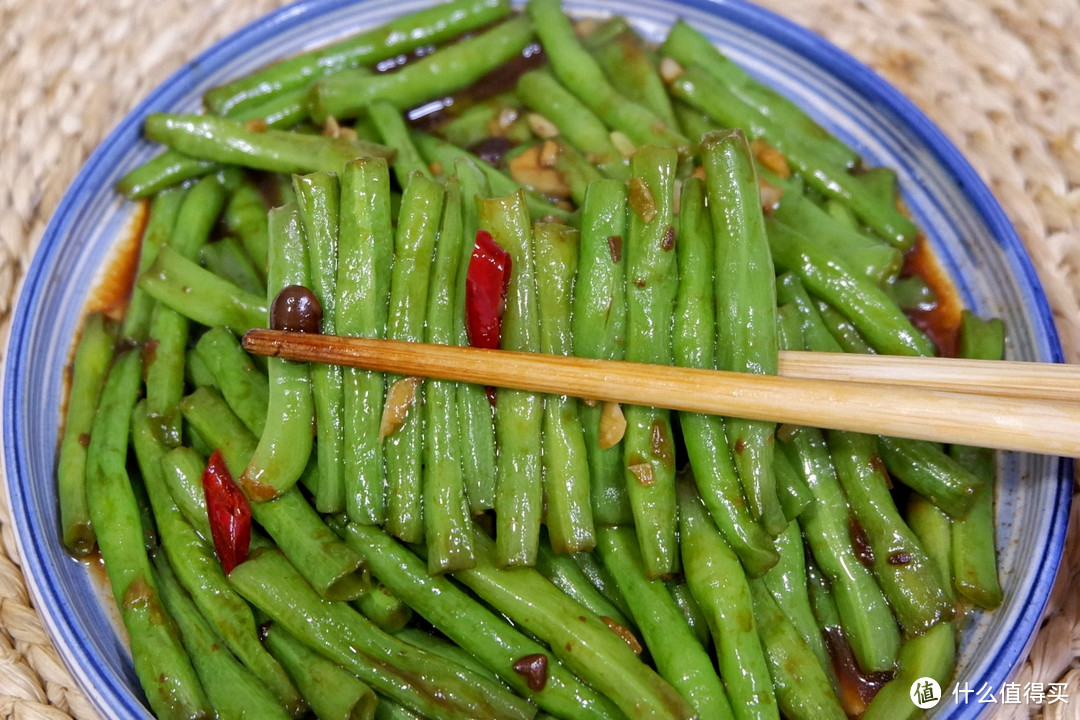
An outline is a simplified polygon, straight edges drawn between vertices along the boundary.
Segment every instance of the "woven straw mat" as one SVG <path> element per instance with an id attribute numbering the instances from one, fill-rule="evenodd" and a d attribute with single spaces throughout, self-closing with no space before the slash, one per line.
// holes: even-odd
<path id="1" fill-rule="evenodd" d="M 966 155 L 997 196 L 1025 242 L 1056 315 L 1069 360 L 1080 363 L 1080 51 L 1080 4 L 1075 0 L 857 0 L 765 0 L 766 6 L 820 33 L 879 72 L 925 111 Z M 278 5 L 284 0 L 158 0 L 71 0 L 59 4 L 37 0 L 0 0 L 0 287 L 0 341 L 6 338 L 14 291 L 59 200 L 89 153 L 139 100 L 197 52 Z M 15 548 L 9 513 L 0 493 L 0 720 L 97 718 L 58 657 L 28 596 Z M 1080 537 L 1074 532 L 1041 632 L 1016 682 L 1067 682 L 1071 702 L 1045 706 L 1001 705 L 997 711 L 1002 718 L 1041 713 L 1048 718 L 1080 718 Z M 1072 528 L 1076 531 L 1080 504 L 1074 504 Z"/>

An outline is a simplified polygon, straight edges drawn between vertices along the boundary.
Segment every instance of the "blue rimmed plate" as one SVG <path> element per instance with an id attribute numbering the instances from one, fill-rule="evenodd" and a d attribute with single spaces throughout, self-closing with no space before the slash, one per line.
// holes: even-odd
<path id="1" fill-rule="evenodd" d="M 67 555 L 59 540 L 54 470 L 65 385 L 64 370 L 90 292 L 116 254 L 116 244 L 129 234 L 136 208 L 110 190 L 119 177 L 157 152 L 139 136 L 144 117 L 153 111 L 196 112 L 204 90 L 276 60 L 430 4 L 419 0 L 309 0 L 281 9 L 222 41 L 176 73 L 137 107 L 92 155 L 57 209 L 28 271 L 15 308 L 3 373 L 3 461 L 15 529 L 27 583 L 53 642 L 85 692 L 105 718 L 148 718 L 123 638 L 118 634 L 110 597 L 102 597 L 93 573 Z M 966 161 L 925 116 L 873 72 L 812 33 L 742 0 L 566 2 L 569 12 L 584 15 L 624 14 L 650 39 L 659 41 L 675 18 L 684 17 L 751 72 L 798 102 L 825 126 L 858 150 L 868 163 L 897 169 L 906 203 L 929 238 L 941 266 L 954 282 L 964 304 L 985 316 L 1001 316 L 1008 325 L 1010 359 L 1056 362 L 1062 358 L 1051 314 L 1030 261 L 1000 207 Z M 1072 462 L 1061 458 L 1001 453 L 998 483 L 998 541 L 1005 604 L 994 613 L 977 615 L 964 629 L 956 681 L 974 690 L 987 686 L 999 692 L 1033 639 L 1061 557 L 1070 497 Z M 974 718 L 984 706 L 953 702 L 948 686 L 936 717 Z"/>

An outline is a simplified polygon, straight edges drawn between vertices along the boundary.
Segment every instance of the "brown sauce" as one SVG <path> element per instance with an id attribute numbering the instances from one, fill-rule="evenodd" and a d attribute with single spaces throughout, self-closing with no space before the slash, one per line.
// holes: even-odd
<path id="1" fill-rule="evenodd" d="M 136 279 L 139 262 L 141 241 L 149 215 L 149 201 L 140 201 L 135 207 L 132 217 L 113 250 L 111 259 L 104 267 L 104 276 L 92 290 L 87 301 L 86 312 L 102 311 L 113 320 L 121 320 L 125 311 Z"/>
<path id="2" fill-rule="evenodd" d="M 842 630 L 834 627 L 824 629 L 823 633 L 834 671 L 840 686 L 839 699 L 843 708 L 848 715 L 854 717 L 860 716 L 883 686 L 895 676 L 894 672 L 865 672 L 859 667 L 849 643 Z"/>
<path id="3" fill-rule="evenodd" d="M 927 309 L 917 308 L 905 312 L 914 326 L 925 333 L 936 345 L 941 356 L 952 357 L 956 356 L 962 306 L 956 290 L 939 264 L 924 235 L 920 233 L 917 237 L 915 247 L 905 255 L 901 276 L 917 276 L 922 278 L 933 291 L 938 300 Z"/>

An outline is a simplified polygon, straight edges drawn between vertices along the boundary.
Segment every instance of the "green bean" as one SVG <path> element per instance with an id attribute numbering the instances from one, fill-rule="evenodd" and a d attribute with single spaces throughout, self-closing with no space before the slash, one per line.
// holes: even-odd
<path id="1" fill-rule="evenodd" d="M 297 488 L 293 487 L 273 500 L 251 503 L 252 516 L 269 534 L 321 596 L 334 600 L 352 600 L 367 591 L 369 584 L 362 558 L 339 541 L 334 533 L 323 522 Z M 180 406 L 187 421 L 199 431 L 221 453 L 234 478 L 248 463 L 258 443 L 216 392 L 201 387 L 184 398 Z"/>
<path id="2" fill-rule="evenodd" d="M 581 681 L 570 670 L 549 656 L 547 682 L 541 690 L 532 690 L 524 677 L 513 670 L 513 665 L 524 656 L 549 653 L 545 648 L 472 597 L 447 577 L 429 575 L 424 561 L 379 528 L 334 520 L 332 524 L 352 548 L 363 554 L 375 574 L 422 617 L 459 646 L 473 655 L 519 693 L 537 703 L 539 707 L 568 720 L 609 718 L 613 720 L 621 716 L 615 706 Z"/>
<path id="3" fill-rule="evenodd" d="M 393 232 L 390 211 L 389 171 L 385 160 L 361 158 L 347 165 L 342 173 L 335 320 L 339 334 L 378 338 L 385 336 L 393 249 Z M 385 517 L 385 481 L 379 428 L 383 405 L 383 374 L 348 367 L 343 372 L 343 423 L 345 506 L 349 518 L 359 522 L 382 523 Z"/>
<path id="4" fill-rule="evenodd" d="M 182 446 L 167 451 L 160 460 L 163 481 L 178 508 L 205 543 L 212 544 L 212 538 L 201 477 L 207 464 L 205 458 L 192 448 Z"/>
<path id="5" fill-rule="evenodd" d="M 963 518 L 969 512 L 978 495 L 983 491 L 985 484 L 934 443 L 881 436 L 878 441 L 879 452 L 891 476 L 917 492 L 952 518 Z"/>
<path id="6" fill-rule="evenodd" d="M 375 625 L 385 632 L 393 634 L 398 632 L 407 626 L 412 618 L 412 610 L 395 595 L 391 590 L 381 583 L 373 580 L 371 588 L 354 601 L 354 606 Z"/>
<path id="7" fill-rule="evenodd" d="M 690 479 L 684 478 L 678 483 L 681 545 L 683 569 L 691 591 L 705 613 L 716 648 L 720 673 L 725 683 L 735 717 L 741 720 L 753 718 L 779 718 L 765 654 L 755 621 L 750 587 L 738 560 L 710 519 Z"/>
<path id="8" fill-rule="evenodd" d="M 535 707 L 511 694 L 492 681 L 407 644 L 381 631 L 348 605 L 324 600 L 307 585 L 299 573 L 282 554 L 270 550 L 258 551 L 229 574 L 230 583 L 245 597 L 283 627 L 323 655 L 347 668 L 374 689 L 428 717 L 449 720 L 463 717 L 520 719 L 527 720 L 535 714 Z"/>
<path id="9" fill-rule="evenodd" d="M 322 311 L 321 333 L 336 334 L 336 309 L 340 203 L 340 189 L 336 176 L 324 173 L 315 173 L 303 176 L 294 176 L 292 182 L 308 247 L 308 269 L 312 290 L 319 301 Z M 325 364 L 312 364 L 309 368 L 315 412 L 317 437 L 316 450 L 319 469 L 319 483 L 314 505 L 321 512 L 339 512 L 344 509 L 343 438 L 343 371 L 340 366 Z"/>
<path id="10" fill-rule="evenodd" d="M 552 395 L 545 399 L 542 436 L 542 470 L 547 526 L 552 546 L 557 553 L 573 553 L 591 550 L 595 546 L 587 451 L 576 398 Z M 540 324 L 540 344 L 542 352 L 555 355 L 572 354 L 571 304 L 580 241 L 578 230 L 561 225 L 538 223 L 533 226 L 533 250 L 536 262 L 536 278 Z"/>
<path id="11" fill-rule="evenodd" d="M 154 560 L 155 572 L 164 605 L 178 625 L 181 636 L 214 711 L 214 717 L 224 720 L 235 720 L 255 716 L 272 720 L 286 720 L 293 717 L 259 680 L 232 655 L 227 648 L 221 645 L 215 632 L 180 585 L 164 557 L 159 555 Z M 303 711 L 297 706 L 296 715 Z"/>
<path id="12" fill-rule="evenodd" d="M 267 326 L 268 311 L 265 298 L 248 293 L 189 260 L 167 245 L 159 250 L 153 264 L 138 278 L 138 286 L 157 300 L 188 318 L 206 326 L 224 325 L 241 334 L 254 327 Z"/>
<path id="13" fill-rule="evenodd" d="M 471 654 L 452 642 L 415 627 L 406 627 L 393 634 L 397 637 L 407 643 L 462 666 L 493 681 L 501 682 L 496 673 Z"/>
<path id="14" fill-rule="evenodd" d="M 581 572 L 606 600 L 616 607 L 625 617 L 629 618 L 631 614 L 629 605 L 607 568 L 602 564 L 596 554 L 592 553 L 577 553 L 568 557 L 577 565 Z"/>
<path id="15" fill-rule="evenodd" d="M 214 377 L 216 384 L 229 406 L 256 437 L 261 436 L 266 423 L 269 395 L 269 383 L 266 375 L 257 368 L 234 334 L 224 327 L 218 326 L 209 329 L 202 334 L 196 344 L 196 351 Z"/>
<path id="16" fill-rule="evenodd" d="M 507 15 L 510 9 L 506 0 L 455 0 L 397 18 L 381 26 L 332 45 L 298 55 L 209 91 L 204 97 L 207 107 L 217 114 L 233 114 L 247 105 L 263 102 L 266 98 L 290 90 L 307 87 L 314 79 L 349 68 L 372 64 L 432 44 L 449 40 L 462 33 L 485 26 Z"/>
<path id="17" fill-rule="evenodd" d="M 658 672 L 670 682 L 702 718 L 733 718 L 732 710 L 723 686 L 712 665 L 712 660 L 702 647 L 696 643 L 693 634 L 661 579 L 647 579 L 633 528 L 601 527 L 598 532 L 600 554 L 630 603 L 634 618 Z"/>
<path id="18" fill-rule="evenodd" d="M 679 129 L 667 89 L 657 70 L 655 62 L 643 39 L 620 17 L 607 19 L 602 26 L 583 38 L 582 42 L 596 60 L 615 89 L 631 100 L 649 109 L 661 118 L 673 131 Z"/>
<path id="19" fill-rule="evenodd" d="M 390 700 L 381 697 L 375 711 L 375 720 L 423 720 L 418 715 Z"/>
<path id="20" fill-rule="evenodd" d="M 155 196 L 188 180 L 202 177 L 217 170 L 219 164 L 211 160 L 193 158 L 175 150 L 168 149 L 146 162 L 130 171 L 117 181 L 116 190 L 130 200 L 137 200 Z"/>
<path id="21" fill-rule="evenodd" d="M 68 551 L 77 557 L 84 557 L 93 550 L 96 540 L 87 505 L 86 475 L 90 434 L 102 388 L 114 355 L 116 325 L 99 312 L 89 314 L 84 322 L 71 373 L 70 388 L 57 468 L 57 486 L 63 542 Z"/>
<path id="22" fill-rule="evenodd" d="M 295 484 L 306 467 L 312 446 L 312 428 L 314 413 L 311 385 L 307 365 L 279 358 L 268 358 L 269 398 L 266 423 L 253 454 L 237 481 L 249 498 L 259 501 L 278 497 Z M 310 284 L 307 262 L 307 249 L 297 207 L 290 204 L 270 211 L 269 220 L 270 253 L 268 269 L 268 304 L 273 304 L 275 295 L 289 286 L 306 286 Z"/>
<path id="23" fill-rule="evenodd" d="M 143 231 L 137 272 L 141 273 L 149 267 L 161 245 L 167 243 L 175 225 L 180 207 L 187 193 L 187 189 L 176 189 L 157 193 L 149 204 L 147 221 Z M 137 286 L 132 291 L 120 330 L 120 336 L 141 343 L 145 341 L 149 328 L 150 316 L 156 302 Z"/>
<path id="24" fill-rule="evenodd" d="M 937 294 L 924 278 L 918 275 L 911 275 L 895 279 L 889 287 L 892 296 L 899 307 L 906 311 L 931 308 L 938 303 Z"/>
<path id="25" fill-rule="evenodd" d="M 806 348 L 822 352 L 844 352 L 843 348 L 829 331 L 823 321 L 817 305 L 807 292 L 801 280 L 794 273 L 786 272 L 778 276 L 776 282 L 778 303 L 789 305 L 797 311 L 802 342 L 798 348 L 794 347 L 788 349 L 802 349 L 804 344 Z"/>
<path id="26" fill-rule="evenodd" d="M 570 187 L 570 196 L 574 203 L 579 206 L 583 203 L 587 190 L 591 183 L 604 177 L 576 148 L 565 142 L 553 141 L 558 149 L 554 167 Z"/>
<path id="27" fill-rule="evenodd" d="M 222 568 L 207 538 L 201 537 L 185 519 L 166 482 L 162 459 L 168 449 L 158 438 L 144 401 L 135 407 L 132 419 L 132 442 L 153 510 L 162 547 L 175 574 L 175 579 L 191 596 L 190 601 L 210 625 L 206 630 L 222 639 L 226 647 L 272 692 L 279 710 L 283 706 L 293 713 L 299 714 L 303 702 L 283 670 L 260 644 L 253 615 L 249 607 L 229 586 Z M 199 673 L 214 704 L 219 702 L 205 676 Z M 189 648 L 198 669 L 200 660 L 193 648 Z M 181 621 L 182 636 L 187 640 L 187 631 Z"/>
<path id="28" fill-rule="evenodd" d="M 495 433 L 497 449 L 495 505 L 498 560 L 502 566 L 534 565 L 542 512 L 541 444 L 545 398 L 538 394 L 509 389 L 497 391 L 495 410 Z M 529 216 L 522 191 L 508 196 L 477 201 L 479 226 L 490 233 L 497 244 L 510 254 L 513 269 L 507 293 L 502 329 L 501 347 L 508 350 L 538 352 L 541 344 L 536 287 L 537 280 Z"/>
<path id="29" fill-rule="evenodd" d="M 949 517 L 927 499 L 913 492 L 907 499 L 905 518 L 908 525 L 924 549 L 931 564 L 937 573 L 938 579 L 949 603 L 955 603 L 955 590 L 953 585 L 951 521 Z"/>
<path id="30" fill-rule="evenodd" d="M 457 147 L 468 148 L 478 144 L 496 135 L 493 131 L 496 127 L 502 128 L 501 120 L 512 121 L 509 127 L 502 130 L 506 135 L 506 139 L 510 140 L 510 128 L 523 125 L 519 116 L 519 105 L 514 92 L 508 92 L 472 104 L 455 116 L 438 125 L 438 135 Z M 531 137 L 530 129 L 526 137 Z"/>
<path id="31" fill-rule="evenodd" d="M 847 716 L 834 692 L 827 672 L 816 653 L 807 645 L 804 635 L 794 626 L 765 586 L 766 581 L 758 579 L 748 581 L 753 601 L 754 615 L 772 678 L 778 704 L 784 717 L 794 720 L 820 720 L 824 719 L 845 720 Z M 813 634 L 821 642 L 815 625 Z"/>
<path id="32" fill-rule="evenodd" d="M 601 180 L 590 185 L 582 207 L 581 234 L 578 277 L 575 281 L 571 321 L 573 330 L 574 355 L 600 359 L 619 359 L 623 358 L 626 333 L 626 316 L 625 263 L 623 249 L 627 220 L 626 213 L 627 191 L 624 184 L 615 180 Z M 600 430 L 603 407 L 599 404 L 582 403 L 580 413 L 588 456 L 593 512 L 596 522 L 610 524 L 630 523 L 633 517 L 624 478 L 622 440 L 600 446 Z"/>
<path id="33" fill-rule="evenodd" d="M 207 717 L 210 713 L 209 706 L 190 659 L 182 646 L 174 624 L 162 605 L 145 548 L 139 508 L 126 467 L 128 437 L 131 413 L 140 390 L 141 366 L 139 353 L 129 350 L 117 356 L 107 376 L 91 432 L 88 450 L 87 477 L 88 508 L 113 594 L 129 637 L 134 668 L 153 711 L 162 720 Z"/>
<path id="34" fill-rule="evenodd" d="M 749 74 L 722 54 L 711 42 L 684 20 L 677 20 L 670 29 L 660 52 L 686 66 L 697 63 L 714 78 L 730 89 L 732 95 L 759 115 L 774 119 L 776 125 L 793 134 L 799 142 L 809 144 L 825 155 L 830 161 L 842 167 L 853 167 L 859 160 L 854 151 L 832 136 L 795 104 L 767 86 L 754 80 Z"/>
<path id="35" fill-rule="evenodd" d="M 832 254 L 806 237 L 774 222 L 767 222 L 768 241 L 778 270 L 794 272 L 800 278 L 810 293 L 833 306 L 852 322 L 876 350 L 885 354 L 904 355 L 934 355 L 934 347 L 930 340 L 912 325 L 884 290 L 865 277 L 857 274 L 832 260 Z"/>
<path id="36" fill-rule="evenodd" d="M 629 180 L 628 166 L 625 159 L 612 141 L 608 129 L 589 107 L 568 90 L 547 69 L 537 69 L 524 74 L 519 80 L 516 90 L 523 103 L 534 112 L 552 122 L 566 140 L 579 150 L 608 177 L 619 180 Z"/>
<path id="37" fill-rule="evenodd" d="M 800 193 L 784 192 L 771 215 L 776 221 L 817 240 L 830 248 L 839 261 L 844 262 L 853 270 L 860 271 L 881 286 L 897 278 L 903 262 L 903 255 L 899 249 L 848 227 L 837 221 L 823 209 Z"/>
<path id="38" fill-rule="evenodd" d="M 247 292 L 258 295 L 266 294 L 265 281 L 240 241 L 232 237 L 226 237 L 207 244 L 201 250 L 202 264 L 212 272 L 231 282 Z"/>
<path id="39" fill-rule="evenodd" d="M 456 393 L 458 423 L 461 431 L 460 446 L 462 469 L 471 511 L 475 515 L 494 507 L 495 481 L 495 443 L 493 409 L 483 386 L 459 382 Z M 461 210 L 463 235 L 456 279 L 454 310 L 454 329 L 455 345 L 470 345 L 466 325 L 467 312 L 465 300 L 465 291 L 468 269 L 474 247 L 478 224 L 476 198 L 486 194 L 486 180 L 471 161 L 461 158 L 453 164 L 461 186 Z"/>
<path id="40" fill-rule="evenodd" d="M 953 673 L 956 656 L 956 629 L 953 623 L 945 622 L 930 628 L 925 634 L 909 639 L 901 649 L 897 672 L 894 679 L 881 688 L 862 715 L 866 720 L 904 720 L 918 715 L 918 709 L 914 702 L 913 693 L 917 692 L 916 684 L 924 678 L 932 678 L 942 686 L 946 685 Z"/>
<path id="41" fill-rule="evenodd" d="M 144 132 L 148 138 L 195 157 L 260 170 L 283 173 L 303 173 L 321 170 L 339 173 L 346 162 L 358 156 L 390 158 L 394 155 L 391 149 L 373 142 L 296 133 L 272 129 L 254 131 L 240 121 L 204 115 L 153 113 L 146 118 Z"/>
<path id="42" fill-rule="evenodd" d="M 812 610 L 807 589 L 806 566 L 802 535 L 797 523 L 789 523 L 788 527 L 775 539 L 780 558 L 777 564 L 762 576 L 761 580 L 778 607 L 812 653 L 825 673 L 831 675 L 831 662 Z M 755 610 L 758 603 L 755 599 Z"/>
<path id="43" fill-rule="evenodd" d="M 980 607 L 993 608 L 1001 604 L 1003 597 L 998 575 L 995 540 L 994 501 L 993 489 L 995 476 L 994 451 L 966 446 L 955 445 L 950 448 L 951 456 L 975 475 L 983 486 L 982 490 L 965 518 L 952 521 L 952 564 L 956 591 Z M 1004 325 L 997 319 L 985 321 L 966 311 L 962 313 L 959 345 L 959 356 L 977 359 L 1001 359 L 1004 353 L 1005 335 Z"/>
<path id="44" fill-rule="evenodd" d="M 394 173 L 400 187 L 404 189 L 413 173 L 419 173 L 431 179 L 432 175 L 427 165 L 422 159 L 412 140 L 408 127 L 402 115 L 402 110 L 387 100 L 381 99 L 370 104 L 366 110 L 379 133 L 383 144 L 396 150 L 393 165 Z"/>
<path id="45" fill-rule="evenodd" d="M 715 240 L 715 275 L 717 318 L 717 367 L 722 370 L 768 374 L 776 374 L 778 354 L 776 343 L 776 308 L 774 271 L 764 230 L 760 196 L 750 150 L 743 132 L 736 130 L 706 136 L 702 142 L 702 157 L 706 172 L 706 183 Z M 773 438 L 775 424 L 732 418 L 725 420 L 725 429 L 751 513 L 771 536 L 778 534 L 786 524 L 777 496 L 775 480 L 772 474 Z"/>
<path id="46" fill-rule="evenodd" d="M 835 339 L 843 351 L 855 353 L 875 353 L 875 350 L 852 322 L 832 306 L 824 301 L 817 301 L 817 306 L 820 317 L 829 332 Z"/>
<path id="47" fill-rule="evenodd" d="M 631 161 L 632 176 L 630 194 L 629 232 L 625 249 L 626 259 L 627 326 L 626 359 L 630 361 L 669 364 L 672 358 L 671 324 L 678 283 L 673 206 L 674 179 L 678 156 L 674 150 L 645 145 L 635 153 Z M 675 570 L 678 560 L 674 454 L 670 410 L 630 405 L 625 411 L 626 429 L 623 446 L 625 481 L 648 577 L 659 577 Z"/>
<path id="48" fill-rule="evenodd" d="M 751 576 L 758 576 L 774 564 L 778 558 L 771 538 L 750 514 L 725 433 L 723 419 L 701 414 L 679 413 L 679 423 L 697 487 L 716 524 Z M 714 244 L 711 223 L 705 203 L 705 185 L 700 179 L 690 178 L 683 185 L 680 206 L 678 241 L 679 288 L 676 303 L 673 343 L 675 364 L 689 367 L 714 368 L 716 336 L 713 271 Z"/>
<path id="49" fill-rule="evenodd" d="M 696 146 L 706 134 L 721 129 L 717 122 L 706 114 L 678 99 L 673 99 L 672 104 L 677 119 L 685 134 Z"/>
<path id="50" fill-rule="evenodd" d="M 633 630 L 633 621 L 609 600 L 597 589 L 575 561 L 574 556 L 554 551 L 548 542 L 542 537 L 538 553 L 536 568 L 544 577 L 581 605 L 602 618 L 608 618 L 629 629 Z"/>
<path id="51" fill-rule="evenodd" d="M 857 216 L 889 243 L 905 252 L 913 246 L 917 227 L 896 207 L 894 198 L 884 202 L 873 193 L 854 175 L 850 174 L 819 148 L 807 142 L 805 137 L 796 136 L 776 120 L 757 113 L 740 101 L 731 90 L 695 62 L 669 85 L 674 96 L 705 112 L 724 125 L 743 128 L 752 137 L 765 137 L 812 188 L 826 196 L 842 200 L 850 206 Z"/>
<path id="52" fill-rule="evenodd" d="M 706 617 L 700 605 L 693 596 L 684 579 L 672 578 L 665 580 L 666 587 L 677 607 L 699 643 L 706 649 L 710 647 L 711 635 Z"/>
<path id="53" fill-rule="evenodd" d="M 391 73 L 371 73 L 361 70 L 345 70 L 316 82 L 309 98 L 309 110 L 313 121 L 321 123 L 331 116 L 339 119 L 354 117 L 360 114 L 376 101 L 385 100 L 400 111 L 461 90 L 520 54 L 534 38 L 534 28 L 528 17 L 518 16 L 500 23 L 484 32 L 445 46 Z"/>
<path id="54" fill-rule="evenodd" d="M 493 541 L 478 533 L 476 537 L 477 564 L 474 569 L 456 572 L 454 576 L 495 609 L 547 643 L 553 653 L 572 672 L 616 704 L 628 718 L 691 718 L 695 713 L 671 686 L 653 670 L 639 659 L 621 637 L 611 631 L 601 619 L 576 603 L 534 570 L 529 568 L 501 569 L 497 566 Z"/>
<path id="55" fill-rule="evenodd" d="M 462 464 L 462 430 L 458 423 L 457 384 L 442 380 L 427 379 L 424 384 L 424 415 L 422 499 L 424 530 L 430 572 L 434 574 L 469 566 L 473 563 L 471 521 Z M 459 181 L 454 176 L 446 181 L 443 210 L 427 301 L 426 342 L 441 344 L 456 344 L 455 324 L 458 307 L 458 279 L 464 244 L 461 194 Z"/>
<path id="56" fill-rule="evenodd" d="M 777 485 L 778 497 L 785 519 L 789 521 L 796 520 L 812 501 L 812 495 L 806 483 L 796 471 L 790 461 L 785 457 L 774 453 L 772 468 Z"/>
<path id="57" fill-rule="evenodd" d="M 418 132 L 413 132 L 413 139 L 427 163 L 445 168 L 455 166 L 459 160 L 467 160 L 483 174 L 488 184 L 490 195 L 499 197 L 511 194 L 524 188 L 507 174 L 468 152 L 436 137 Z M 546 198 L 531 190 L 525 189 L 523 193 L 533 220 L 551 220 L 570 224 L 573 213 L 555 205 Z"/>
<path id="58" fill-rule="evenodd" d="M 688 151 L 689 141 L 653 111 L 627 98 L 615 89 L 605 76 L 602 69 L 577 38 L 570 21 L 561 8 L 559 0 L 530 0 L 525 9 L 531 16 L 554 73 L 566 88 L 589 107 L 608 127 L 623 133 L 636 145 L 656 144 L 674 147 L 684 154 Z"/>
<path id="59" fill-rule="evenodd" d="M 395 241 L 395 252 L 390 285 L 389 310 L 386 336 L 391 339 L 418 342 L 423 342 L 434 245 L 437 237 L 444 198 L 442 186 L 421 174 L 413 174 L 406 186 L 398 219 Z M 402 423 L 385 437 L 383 446 L 388 492 L 386 527 L 392 534 L 407 542 L 421 542 L 424 536 L 422 462 L 424 431 L 422 408 L 424 402 L 423 385 L 416 384 L 410 408 Z M 388 374 L 387 385 L 391 386 L 403 378 Z"/>
<path id="60" fill-rule="evenodd" d="M 889 492 L 888 479 L 876 449 L 875 439 L 871 436 L 829 430 L 827 435 L 837 474 L 849 501 L 853 517 L 864 532 L 873 558 L 873 569 L 902 629 L 909 635 L 922 633 L 938 622 L 951 619 L 952 609 L 925 552 L 899 514 Z"/>
<path id="61" fill-rule="evenodd" d="M 223 212 L 223 221 L 228 231 L 238 237 L 263 278 L 265 278 L 268 256 L 268 244 L 267 205 L 258 187 L 250 182 L 244 182 L 234 190 Z"/>
<path id="62" fill-rule="evenodd" d="M 187 319 L 169 307 L 158 304 L 151 314 L 147 351 L 143 353 L 147 403 L 151 414 L 164 440 L 173 447 L 181 443 L 181 418 L 176 406 L 184 391 L 184 365 L 185 351 L 188 340 L 189 324 Z"/>
<path id="63" fill-rule="evenodd" d="M 284 667 L 319 720 L 372 720 L 379 700 L 372 690 L 349 671 L 307 647 L 295 636 L 279 625 L 271 622 L 263 631 L 263 641 L 269 651 Z"/>

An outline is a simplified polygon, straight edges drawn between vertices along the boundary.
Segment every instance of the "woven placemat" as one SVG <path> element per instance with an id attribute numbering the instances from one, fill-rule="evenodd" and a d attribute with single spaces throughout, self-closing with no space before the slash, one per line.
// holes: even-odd
<path id="1" fill-rule="evenodd" d="M 803 0 L 765 0 L 764 5 L 818 32 L 878 71 L 926 112 L 960 148 L 991 187 L 1021 234 L 1045 286 L 1070 362 L 1080 362 L 1080 51 L 1080 4 L 1073 0 Z M 157 0 L 71 0 L 62 4 L 31 0 L 0 0 L 0 341 L 6 339 L 12 295 L 54 208 L 88 154 L 139 100 L 197 52 L 256 17 L 282 4 L 284 0 Z M 61 662 L 29 600 L 16 553 L 9 512 L 0 493 L 0 720 L 97 718 Z M 1073 532 L 1043 629 L 1015 682 L 1068 683 L 1069 703 L 1000 705 L 995 710 L 1005 718 L 1042 712 L 1046 718 L 1080 718 L 1080 534 Z M 1078 529 L 1080 503 L 1074 503 L 1071 528 Z"/>

